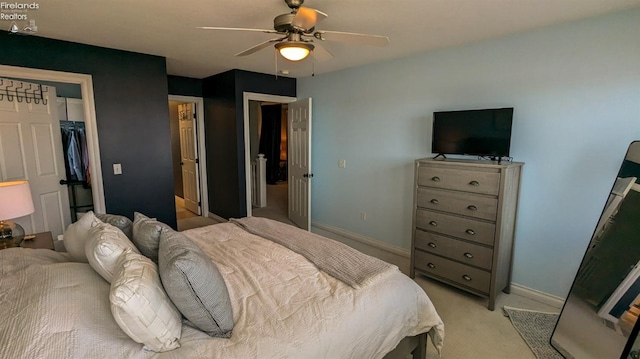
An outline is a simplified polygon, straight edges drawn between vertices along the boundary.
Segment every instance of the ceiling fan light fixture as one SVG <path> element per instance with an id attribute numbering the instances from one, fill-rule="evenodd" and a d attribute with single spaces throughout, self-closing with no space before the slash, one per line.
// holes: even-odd
<path id="1" fill-rule="evenodd" d="M 307 42 L 291 41 L 286 41 L 275 44 L 275 47 L 284 58 L 291 61 L 299 61 L 305 59 L 310 53 L 314 49 L 313 45 Z"/>

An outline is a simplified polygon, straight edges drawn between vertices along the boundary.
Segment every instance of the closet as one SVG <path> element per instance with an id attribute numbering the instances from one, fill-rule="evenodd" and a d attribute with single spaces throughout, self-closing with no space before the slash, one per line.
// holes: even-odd
<path id="1" fill-rule="evenodd" d="M 89 159 L 88 155 L 84 117 L 83 103 L 82 99 L 64 98 L 57 98 L 58 104 L 58 113 L 60 121 L 60 129 L 62 137 L 64 158 L 66 174 L 66 181 L 64 178 L 59 182 L 68 186 L 70 209 L 72 223 L 77 220 L 78 214 L 93 210 L 93 201 L 90 183 Z"/>

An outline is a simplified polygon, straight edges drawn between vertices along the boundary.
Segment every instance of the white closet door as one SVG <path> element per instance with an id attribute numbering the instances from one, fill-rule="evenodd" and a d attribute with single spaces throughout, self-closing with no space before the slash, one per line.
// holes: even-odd
<path id="1" fill-rule="evenodd" d="M 50 230 L 54 237 L 63 233 L 65 228 L 70 224 L 70 212 L 67 186 L 58 183 L 66 177 L 59 120 L 57 116 L 56 91 L 54 87 L 42 86 L 42 93 L 44 100 L 27 99 L 26 97 L 39 97 L 39 85 L 24 82 L 1 79 L 0 95 L 4 95 L 0 101 L 0 181 L 28 179 L 36 211 L 32 215 L 12 220 L 23 226 L 26 233 L 36 233 Z"/>
<path id="2" fill-rule="evenodd" d="M 185 202 L 185 208 L 194 213 L 201 215 L 200 203 L 197 147 L 195 120 L 195 104 L 187 103 L 178 105 L 179 117 L 180 144 L 181 148 L 181 158 L 183 189 L 183 195 Z"/>
<path id="3" fill-rule="evenodd" d="M 289 177 L 288 181 L 289 193 L 289 219 L 302 229 L 310 230 L 311 226 L 311 179 L 313 175 L 310 171 L 311 169 L 311 133 L 312 125 L 311 104 L 312 106 L 311 98 L 309 98 L 293 102 L 288 104 L 288 150 L 289 154 L 288 161 L 288 169 Z"/>

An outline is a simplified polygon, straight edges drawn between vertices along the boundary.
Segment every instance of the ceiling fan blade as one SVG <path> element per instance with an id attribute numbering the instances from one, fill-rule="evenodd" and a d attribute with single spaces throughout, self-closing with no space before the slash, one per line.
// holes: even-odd
<path id="1" fill-rule="evenodd" d="M 253 32 L 272 33 L 278 33 L 278 32 L 274 30 L 264 29 L 241 28 L 221 27 L 210 27 L 204 26 L 206 27 L 197 27 L 198 29 L 213 30 L 237 31 L 248 31 Z"/>
<path id="2" fill-rule="evenodd" d="M 314 33 L 314 37 L 321 40 L 343 42 L 360 44 L 383 47 L 388 45 L 390 42 L 388 37 L 384 36 L 364 34 L 343 32 L 333 31 L 318 31 Z"/>
<path id="3" fill-rule="evenodd" d="M 313 55 L 317 60 L 321 61 L 325 61 L 330 60 L 334 56 L 316 41 L 312 44 L 314 45 Z"/>
<path id="4" fill-rule="evenodd" d="M 316 25 L 327 17 L 327 14 L 317 10 L 310 8 L 304 7 L 300 7 L 292 20 L 291 25 L 292 27 L 303 30 L 303 31 L 307 31 L 315 27 Z"/>
<path id="5" fill-rule="evenodd" d="M 282 41 L 282 40 L 286 38 L 281 38 L 268 40 L 258 44 L 235 55 L 236 57 L 245 56 L 252 54 L 260 50 L 269 46 L 273 43 Z"/>

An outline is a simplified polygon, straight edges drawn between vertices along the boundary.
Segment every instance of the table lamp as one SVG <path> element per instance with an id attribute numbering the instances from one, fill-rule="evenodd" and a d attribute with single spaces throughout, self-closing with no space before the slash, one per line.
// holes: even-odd
<path id="1" fill-rule="evenodd" d="M 30 214 L 34 212 L 34 206 L 28 181 L 24 180 L 16 181 L 0 182 L 0 241 L 8 241 L 25 235 L 24 229 L 17 223 L 8 220 L 19 218 Z"/>

